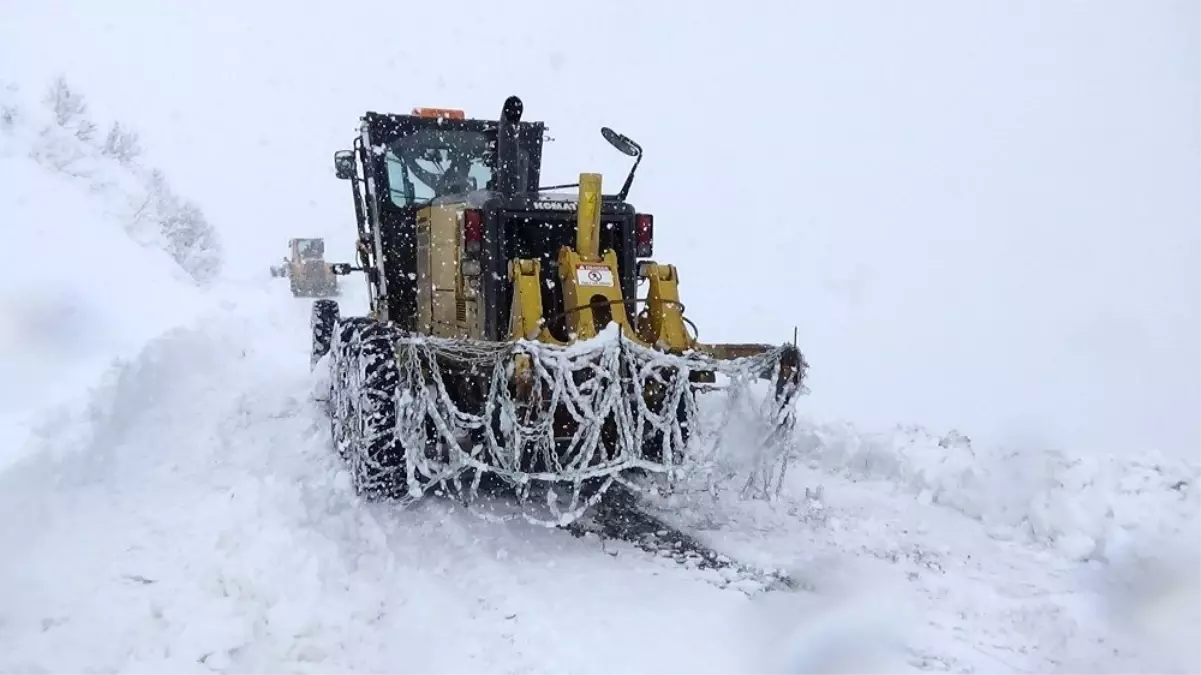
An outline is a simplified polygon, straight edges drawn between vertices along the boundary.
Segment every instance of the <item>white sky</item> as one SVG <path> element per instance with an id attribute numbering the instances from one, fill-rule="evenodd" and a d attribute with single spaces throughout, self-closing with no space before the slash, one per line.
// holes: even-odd
<path id="1" fill-rule="evenodd" d="M 224 234 L 233 274 L 264 278 L 291 236 L 327 236 L 333 251 L 349 253 L 354 231 L 348 185 L 332 178 L 331 155 L 348 144 L 363 110 L 403 112 L 416 105 L 464 107 L 472 114 L 494 116 L 509 93 L 524 97 L 527 116 L 550 123 L 546 180 L 565 183 L 581 170 L 603 170 L 608 185 L 620 184 L 628 163 L 596 133 L 605 124 L 638 139 L 647 153 L 630 199 L 657 218 L 657 259 L 679 264 L 688 312 L 709 340 L 782 342 L 797 325 L 813 371 L 806 410 L 878 426 L 897 422 L 956 428 L 986 440 L 1133 453 L 1148 447 L 1197 454 L 1201 427 L 1201 14 L 1195 1 L 759 2 L 719 12 L 679 3 L 458 2 L 67 2 L 0 0 L 0 60 L 4 76 L 38 89 L 60 72 L 84 92 L 99 120 L 118 118 L 139 128 L 151 161 L 165 169 L 175 189 L 199 201 Z"/>

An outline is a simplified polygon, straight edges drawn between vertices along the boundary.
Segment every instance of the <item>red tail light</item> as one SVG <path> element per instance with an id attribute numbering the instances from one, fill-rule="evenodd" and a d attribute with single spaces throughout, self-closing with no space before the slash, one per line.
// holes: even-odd
<path id="1" fill-rule="evenodd" d="M 649 214 L 637 214 L 635 222 L 635 231 L 636 257 L 649 257 L 653 255 L 653 236 L 654 224 L 653 215 Z"/>
<path id="2" fill-rule="evenodd" d="M 483 223 L 481 211 L 474 209 L 468 209 L 463 212 L 463 239 L 465 252 L 471 255 L 477 255 L 481 249 L 483 237 Z"/>

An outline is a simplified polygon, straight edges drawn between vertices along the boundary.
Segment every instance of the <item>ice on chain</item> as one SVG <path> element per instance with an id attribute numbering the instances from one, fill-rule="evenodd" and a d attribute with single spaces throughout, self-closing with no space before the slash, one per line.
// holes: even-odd
<path id="1" fill-rule="evenodd" d="M 391 325 L 351 321 L 334 330 L 329 366 L 335 421 L 334 435 L 339 451 L 352 462 L 370 463 L 375 482 L 404 485 L 402 500 L 416 500 L 432 489 L 447 489 L 468 501 L 475 497 L 484 475 L 493 474 L 515 487 L 524 518 L 548 526 L 566 525 L 578 518 L 616 482 L 635 489 L 671 490 L 686 479 L 690 485 L 723 480 L 719 455 L 730 442 L 753 444 L 762 476 L 769 476 L 785 455 L 794 421 L 795 402 L 804 385 L 791 384 L 792 391 L 775 391 L 784 347 L 748 357 L 721 361 L 701 354 L 675 355 L 658 352 L 624 338 L 613 324 L 595 338 L 565 346 L 531 342 L 483 343 L 405 334 Z M 480 373 L 487 389 L 477 398 L 454 397 L 442 371 Z M 701 391 L 688 378 L 693 370 L 716 372 L 719 381 Z M 371 446 L 397 448 L 403 462 L 383 462 L 366 449 Z M 349 433 L 344 424 L 360 425 L 361 430 L 377 428 L 392 438 Z M 650 390 L 664 402 L 658 414 L 645 401 Z M 556 432 L 564 415 L 573 420 L 571 436 Z M 755 480 L 745 490 L 769 491 L 771 479 Z M 479 410 L 466 410 L 456 400 L 483 400 Z M 517 363 L 525 363 L 524 378 L 518 376 Z M 738 428 L 736 440 L 722 432 Z M 380 362 L 394 357 L 396 369 Z M 367 391 L 368 373 L 376 373 Z"/>

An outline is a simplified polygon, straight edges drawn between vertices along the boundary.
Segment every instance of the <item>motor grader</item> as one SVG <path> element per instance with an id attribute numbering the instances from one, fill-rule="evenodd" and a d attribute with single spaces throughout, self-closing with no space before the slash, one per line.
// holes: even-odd
<path id="1" fill-rule="evenodd" d="M 523 504 L 536 495 L 550 509 L 552 523 L 563 524 L 582 514 L 611 484 L 677 476 L 687 465 L 707 415 L 699 395 L 715 389 L 729 401 L 746 401 L 757 383 L 769 437 L 788 427 L 807 366 L 794 344 L 704 344 L 682 312 L 679 271 L 672 265 L 653 261 L 654 217 L 626 202 L 643 150 L 633 140 L 606 127 L 602 138 L 635 161 L 617 194 L 603 194 L 601 175 L 581 172 L 577 182 L 540 187 L 545 124 L 523 120 L 523 101 L 512 95 L 497 119 L 470 119 L 459 109 L 416 108 L 408 115 L 367 112 L 352 148 L 334 153 L 335 175 L 350 182 L 357 223 L 357 262 L 332 265 L 335 274 L 365 274 L 369 308 L 366 316 L 343 316 L 334 300 L 314 302 L 312 364 L 327 367 L 333 442 L 348 463 L 355 488 L 365 496 L 417 499 L 436 485 L 467 495 L 487 476 L 514 487 Z"/>
<path id="2" fill-rule="evenodd" d="M 330 264 L 325 261 L 324 252 L 324 240 L 320 238 L 294 238 L 289 240 L 290 257 L 285 257 L 280 266 L 271 266 L 270 271 L 272 277 L 288 277 L 292 294 L 296 297 L 324 297 L 335 296 L 339 294 L 337 277 L 333 272 Z"/>

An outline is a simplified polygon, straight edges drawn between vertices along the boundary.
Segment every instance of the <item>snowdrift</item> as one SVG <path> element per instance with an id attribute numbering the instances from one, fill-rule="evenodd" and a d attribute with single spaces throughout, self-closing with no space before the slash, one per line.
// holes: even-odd
<path id="1" fill-rule="evenodd" d="M 491 523 L 435 498 L 407 510 L 357 501 L 339 460 L 329 449 L 328 428 L 308 394 L 313 384 L 306 358 L 305 307 L 265 297 L 214 310 L 149 342 L 137 356 L 122 360 L 93 392 L 88 405 L 65 412 L 32 457 L 0 474 L 0 536 L 9 552 L 0 562 L 0 671 L 288 672 L 556 672 L 737 671 L 748 656 L 729 636 L 743 619 L 745 596 L 703 583 L 647 556 L 604 554 L 595 542 L 519 522 Z"/>
<path id="2" fill-rule="evenodd" d="M 488 522 L 435 498 L 407 510 L 356 500 L 342 464 L 329 447 L 328 428 L 310 394 L 315 383 L 307 362 L 307 306 L 264 294 L 207 311 L 115 364 L 84 404 L 66 410 L 43 435 L 36 454 L 0 475 L 0 536 L 11 552 L 0 561 L 0 670 L 171 672 L 247 671 L 606 672 L 829 671 L 838 664 L 863 673 L 865 656 L 888 672 L 931 670 L 1045 671 L 1058 661 L 1068 671 L 1095 672 L 1116 646 L 1123 648 L 1116 670 L 1145 666 L 1147 651 L 1113 636 L 1078 584 L 1041 580 L 1036 574 L 1063 575 L 1077 567 L 1050 549 L 1039 555 L 1012 541 L 995 541 L 945 498 L 954 493 L 982 499 L 1001 487 L 951 480 L 963 472 L 939 467 L 948 451 L 935 436 L 911 432 L 874 436 L 843 428 L 842 450 L 829 429 L 823 447 L 798 447 L 795 462 L 828 462 L 820 469 L 791 469 L 777 504 L 720 499 L 703 508 L 709 518 L 731 520 L 764 560 L 791 562 L 810 586 L 799 594 L 759 602 L 705 582 L 698 573 L 612 543 L 604 544 L 516 521 Z M 833 577 L 859 590 L 845 601 Z M 980 569 L 1000 552 L 1007 554 L 997 569 Z M 925 532 L 918 541 L 902 538 L 901 530 Z M 879 611 L 882 597 L 897 598 L 887 613 Z M 841 575 L 819 569 L 822 558 Z M 824 498 L 805 491 L 825 485 Z"/>
<path id="3" fill-rule="evenodd" d="M 1133 554 L 1131 547 L 1195 546 L 1201 522 L 1201 466 L 1197 462 L 1149 451 L 1141 455 L 1070 455 L 1062 451 L 1033 448 L 1010 449 L 973 446 L 970 439 L 954 430 L 941 437 L 919 426 L 898 427 L 886 432 L 863 432 L 850 423 L 813 425 L 804 430 L 799 458 L 813 468 L 858 479 L 884 479 L 923 501 L 945 505 L 983 523 L 995 538 L 1023 537 L 1054 547 L 1071 558 L 1104 560 Z"/>
<path id="4" fill-rule="evenodd" d="M 0 351 L 5 377 L 0 387 L 0 467 L 25 449 L 27 426 L 32 412 L 71 398 L 96 379 L 114 357 L 136 351 L 148 338 L 192 315 L 205 300 L 198 285 L 212 282 L 218 273 L 220 252 L 198 209 L 170 192 L 161 174 L 139 166 L 133 156 L 135 137 L 114 125 L 104 139 L 88 119 L 81 99 L 60 88 L 61 81 L 39 102 L 14 85 L 0 83 L 0 204 L 6 257 L 0 290 Z"/>

